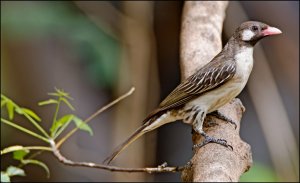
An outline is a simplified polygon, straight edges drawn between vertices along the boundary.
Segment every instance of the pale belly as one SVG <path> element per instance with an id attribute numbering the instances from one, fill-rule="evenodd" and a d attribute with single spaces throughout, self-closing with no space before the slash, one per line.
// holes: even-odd
<path id="1" fill-rule="evenodd" d="M 226 83 L 218 88 L 208 92 L 202 95 L 198 98 L 188 103 L 187 102 L 186 108 L 188 108 L 191 106 L 200 106 L 201 109 L 207 113 L 213 112 L 232 100 L 233 99 L 242 91 L 246 83 L 246 81 L 242 81 L 239 79 L 232 79 L 232 80 L 227 83 Z"/>

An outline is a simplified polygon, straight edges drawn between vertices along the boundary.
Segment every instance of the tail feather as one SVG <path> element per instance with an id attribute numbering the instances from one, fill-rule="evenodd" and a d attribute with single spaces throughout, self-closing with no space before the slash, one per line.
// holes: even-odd
<path id="1" fill-rule="evenodd" d="M 147 133 L 143 131 L 143 129 L 148 126 L 145 124 L 143 125 L 139 128 L 124 142 L 117 147 L 114 151 L 111 156 L 110 156 L 103 161 L 104 164 L 108 164 L 118 155 L 128 146 L 137 139 L 145 133 Z"/>

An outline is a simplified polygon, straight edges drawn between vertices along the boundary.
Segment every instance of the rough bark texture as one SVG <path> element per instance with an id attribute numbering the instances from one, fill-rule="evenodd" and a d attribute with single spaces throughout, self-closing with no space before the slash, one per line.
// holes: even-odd
<path id="1" fill-rule="evenodd" d="M 184 5 L 183 11 L 181 33 L 181 52 L 180 56 L 181 60 L 180 66 L 181 66 L 182 79 L 184 79 L 195 72 L 196 69 L 203 66 L 211 60 L 217 53 L 221 51 L 222 47 L 221 37 L 222 27 L 223 22 L 225 15 L 225 10 L 227 6 L 228 2 L 221 1 L 221 2 L 213 1 L 215 2 L 203 1 L 186 1 Z"/>
<path id="2" fill-rule="evenodd" d="M 239 99 L 236 99 L 219 109 L 223 114 L 237 122 L 237 128 L 230 124 L 213 117 L 207 117 L 204 123 L 204 131 L 209 135 L 218 138 L 226 139 L 228 144 L 232 146 L 233 150 L 217 144 L 209 144 L 197 150 L 191 160 L 191 166 L 182 172 L 182 181 L 197 182 L 220 181 L 224 182 L 231 181 L 238 181 L 240 176 L 250 168 L 252 161 L 250 146 L 242 140 L 239 135 L 240 126 L 240 122 L 244 108 Z M 222 26 L 225 16 L 225 12 L 228 2 L 220 1 L 221 2 L 195 1 L 186 1 L 184 7 L 182 21 L 181 44 L 181 65 L 182 79 L 184 79 L 193 73 L 197 68 L 201 67 L 211 60 L 222 48 L 221 39 Z M 193 143 L 198 144 L 204 139 L 197 134 L 193 134 Z"/>

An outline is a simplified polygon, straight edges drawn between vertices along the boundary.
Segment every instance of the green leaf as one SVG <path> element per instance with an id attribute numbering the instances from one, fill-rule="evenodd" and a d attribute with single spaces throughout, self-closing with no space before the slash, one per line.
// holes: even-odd
<path id="1" fill-rule="evenodd" d="M 21 108 L 22 111 L 35 119 L 35 120 L 40 121 L 41 121 L 41 118 L 35 113 L 31 110 L 27 108 Z"/>
<path id="2" fill-rule="evenodd" d="M 13 146 L 11 146 L 3 149 L 2 151 L 1 149 L 1 155 L 6 153 L 14 151 L 21 150 L 23 149 L 23 146 L 17 145 Z"/>
<path id="3" fill-rule="evenodd" d="M 7 106 L 6 104 L 7 108 L 8 114 L 10 120 L 12 120 L 14 117 L 14 103 L 13 105 L 12 101 L 7 101 Z"/>
<path id="4" fill-rule="evenodd" d="M 53 124 L 51 128 L 50 129 L 51 134 L 53 135 L 51 135 L 52 137 L 56 134 L 55 133 L 58 129 L 59 128 L 66 123 L 70 122 L 73 118 L 75 116 L 71 114 L 67 114 L 69 115 L 66 115 L 62 117 L 57 121 L 54 123 Z"/>
<path id="5" fill-rule="evenodd" d="M 65 92 L 64 93 L 63 89 L 58 89 L 55 87 L 56 92 L 59 94 L 61 95 L 59 96 L 64 96 L 69 94 Z"/>
<path id="6" fill-rule="evenodd" d="M 32 159 L 25 159 L 27 160 L 22 160 L 21 162 L 26 165 L 29 164 L 33 164 L 37 165 L 41 167 L 45 170 L 47 174 L 47 178 L 51 177 L 50 176 L 50 172 L 49 169 L 46 164 L 40 161 Z"/>
<path id="7" fill-rule="evenodd" d="M 1 99 L 1 109 L 7 102 L 7 100 L 3 99 Z"/>
<path id="8" fill-rule="evenodd" d="M 53 99 L 48 99 L 48 100 L 40 102 L 37 104 L 40 106 L 52 104 L 56 104 L 59 102 L 57 100 Z"/>
<path id="9" fill-rule="evenodd" d="M 6 173 L 9 174 L 7 175 L 11 177 L 14 176 L 18 175 L 21 176 L 25 176 L 25 173 L 23 169 L 13 166 L 9 166 L 6 171 Z"/>
<path id="10" fill-rule="evenodd" d="M 10 182 L 10 178 L 8 174 L 5 172 L 1 171 L 1 182 Z"/>
<path id="11" fill-rule="evenodd" d="M 49 93 L 47 94 L 51 96 L 64 97 L 72 100 L 74 99 L 70 97 L 69 93 L 65 92 L 62 90 L 55 88 L 55 91 L 57 92 L 53 93 Z"/>
<path id="12" fill-rule="evenodd" d="M 25 114 L 24 113 L 22 109 L 18 107 L 15 108 L 15 112 L 16 112 L 21 115 Z"/>
<path id="13" fill-rule="evenodd" d="M 1 93 L 1 98 L 2 100 L 6 99 L 6 96 Z"/>
<path id="14" fill-rule="evenodd" d="M 74 111 L 75 111 L 75 109 L 69 102 L 66 98 L 61 98 L 62 101 L 67 104 L 70 109 Z"/>
<path id="15" fill-rule="evenodd" d="M 93 133 L 93 132 L 91 128 L 79 118 L 75 116 L 74 116 L 73 120 L 78 128 L 85 131 L 89 132 L 92 137 Z"/>
<path id="16" fill-rule="evenodd" d="M 57 93 L 48 93 L 48 95 L 53 96 L 55 96 L 60 97 L 61 95 Z"/>
<path id="17" fill-rule="evenodd" d="M 22 150 L 18 150 L 13 152 L 13 158 L 16 160 L 23 160 L 24 158 L 30 151 L 26 149 L 27 150 L 23 149 Z"/>
<path id="18" fill-rule="evenodd" d="M 55 89 L 57 93 L 58 94 L 62 97 L 65 97 L 72 100 L 74 99 L 70 97 L 69 93 L 65 92 L 61 89 L 61 90 L 56 88 Z"/>

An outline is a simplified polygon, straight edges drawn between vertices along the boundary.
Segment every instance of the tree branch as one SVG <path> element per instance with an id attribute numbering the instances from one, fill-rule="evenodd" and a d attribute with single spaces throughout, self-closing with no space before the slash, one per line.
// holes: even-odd
<path id="1" fill-rule="evenodd" d="M 166 162 L 161 165 L 157 167 L 134 168 L 124 168 L 115 166 L 111 166 L 89 162 L 76 162 L 69 159 L 68 159 L 60 153 L 59 148 L 68 138 L 78 130 L 78 128 L 75 128 L 71 131 L 63 138 L 57 143 L 52 139 L 49 139 L 50 147 L 50 148 L 46 150 L 50 150 L 59 161 L 67 165 L 72 166 L 80 166 L 93 168 L 97 168 L 111 171 L 122 172 L 142 172 L 153 173 L 174 172 L 183 171 L 187 166 L 168 167 Z M 83 122 L 87 123 L 104 111 L 127 97 L 133 93 L 135 89 L 133 86 L 129 91 L 108 104 L 98 110 Z M 1 153 L 2 155 L 2 150 Z"/>
<path id="2" fill-rule="evenodd" d="M 226 139 L 233 148 L 232 152 L 230 149 L 217 144 L 209 144 L 197 150 L 191 160 L 191 166 L 183 171 L 182 176 L 183 181 L 207 182 L 210 181 L 238 181 L 241 174 L 248 170 L 252 163 L 252 159 L 250 146 L 239 137 L 240 122 L 244 108 L 239 99 L 236 99 L 231 102 L 220 109 L 223 114 L 237 122 L 237 129 L 232 125 L 213 117 L 207 117 L 204 123 L 204 131 L 209 135 L 218 138 Z M 181 44 L 181 64 L 182 80 L 195 72 L 195 70 L 201 67 L 207 63 L 222 49 L 221 38 L 222 26 L 225 16 L 225 12 L 228 2 L 221 1 L 217 2 L 199 1 L 187 1 L 184 5 L 182 21 Z M 193 134 L 193 143 L 198 144 L 204 139 L 197 134 Z M 208 120 L 212 125 L 212 121 L 216 125 L 208 127 Z"/>
<path id="3" fill-rule="evenodd" d="M 146 172 L 151 174 L 152 173 L 174 172 L 182 171 L 182 170 L 186 168 L 187 167 L 168 167 L 166 162 L 162 164 L 157 167 L 153 167 L 137 168 L 124 168 L 115 166 L 111 166 L 100 164 L 95 163 L 91 162 L 76 162 L 66 158 L 66 157 L 62 155 L 57 147 L 57 146 L 53 140 L 50 140 L 50 144 L 52 149 L 52 151 L 56 158 L 61 162 L 66 165 L 73 166 L 80 166 L 93 168 L 97 168 L 111 171 L 126 172 Z"/>
<path id="4" fill-rule="evenodd" d="M 134 92 L 135 88 L 133 86 L 129 91 L 116 99 L 103 107 L 98 110 L 86 119 L 85 118 L 84 123 L 87 123 L 93 119 L 98 115 L 104 111 L 108 109 L 116 104 L 122 100 L 129 96 Z M 79 127 L 77 127 L 73 129 L 60 140 L 57 144 L 58 149 L 68 138 L 70 138 L 78 129 L 79 131 Z"/>

